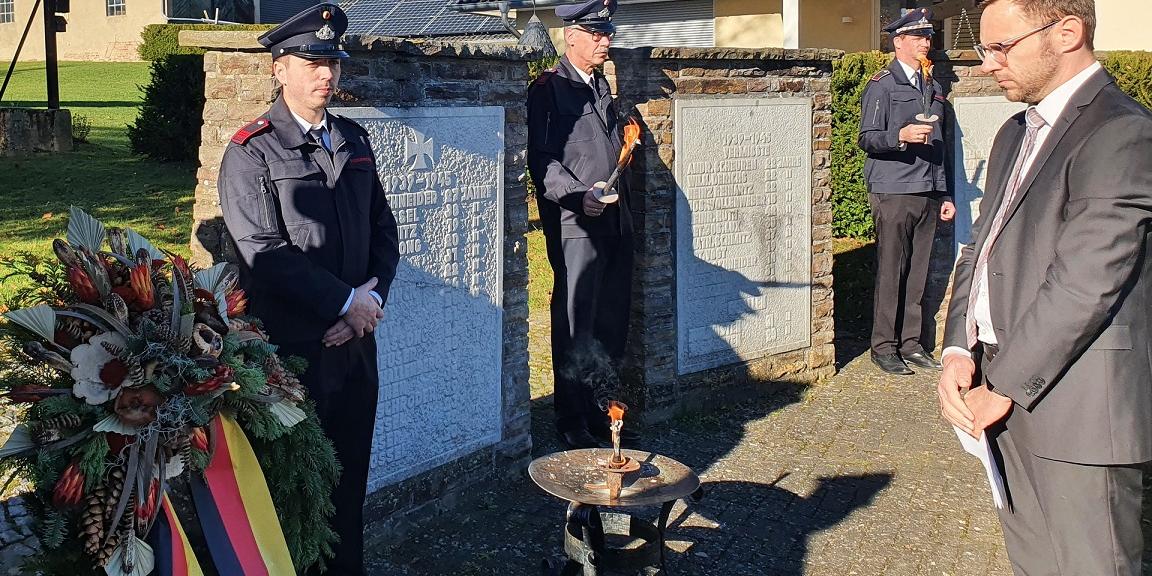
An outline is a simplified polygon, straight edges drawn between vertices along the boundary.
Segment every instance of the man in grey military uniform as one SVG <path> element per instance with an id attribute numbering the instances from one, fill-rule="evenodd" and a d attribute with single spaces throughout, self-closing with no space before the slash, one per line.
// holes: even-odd
<path id="1" fill-rule="evenodd" d="M 340 78 L 341 60 L 348 57 L 338 42 L 348 23 L 340 7 L 326 3 L 311 7 L 262 35 L 258 40 L 272 51 L 274 75 L 281 85 L 281 93 L 267 113 L 238 131 L 224 153 L 218 182 L 222 212 L 237 253 L 252 313 L 263 320 L 267 332 L 282 354 L 300 356 L 310 363 L 302 379 L 316 405 L 321 425 L 334 445 L 343 471 L 333 499 L 336 510 L 332 525 L 340 537 L 326 574 L 364 575 L 362 516 L 377 403 L 378 379 L 374 330 L 380 321 L 399 258 L 396 223 L 378 176 L 367 132 L 357 124 L 326 109 Z"/>
<path id="2" fill-rule="evenodd" d="M 885 372 L 901 375 L 914 374 L 907 364 L 934 370 L 941 367 L 923 344 L 931 345 L 932 334 L 923 334 L 922 306 L 937 218 L 948 222 L 956 210 L 946 191 L 942 126 L 944 112 L 942 87 L 934 80 L 927 80 L 920 63 L 930 49 L 933 30 L 928 9 L 914 9 L 884 28 L 892 35 L 895 57 L 889 67 L 872 77 L 864 92 L 858 144 L 867 154 L 865 173 L 877 242 L 877 255 L 871 354 L 872 361 Z M 916 116 L 923 113 L 925 100 L 937 120 L 933 122 L 917 121 Z"/>
<path id="3" fill-rule="evenodd" d="M 624 177 L 618 183 L 619 201 L 602 204 L 592 186 L 608 179 L 616 166 L 622 146 L 620 121 L 610 87 L 598 67 L 608 59 L 608 51 L 615 28 L 609 16 L 616 10 L 616 0 L 589 0 L 581 4 L 557 7 L 556 15 L 567 23 L 564 33 L 567 50 L 556 67 L 541 74 L 528 91 L 528 166 L 534 183 L 554 282 L 551 304 L 551 336 L 555 388 L 554 399 L 557 433 L 567 446 L 575 448 L 597 447 L 609 434 L 607 417 L 594 400 L 592 390 L 574 378 L 573 361 L 603 351 L 617 366 L 624 355 L 628 328 L 633 254 L 631 216 Z"/>

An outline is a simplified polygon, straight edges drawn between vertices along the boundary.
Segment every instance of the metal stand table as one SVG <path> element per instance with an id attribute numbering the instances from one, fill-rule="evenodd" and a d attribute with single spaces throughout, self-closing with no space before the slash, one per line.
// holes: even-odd
<path id="1" fill-rule="evenodd" d="M 553 453 L 536 459 L 528 466 L 531 479 L 546 492 L 569 502 L 564 529 L 564 548 L 569 560 L 561 566 L 545 560 L 545 573 L 555 576 L 600 576 L 604 570 L 625 571 L 656 570 L 655 574 L 663 574 L 665 559 L 665 533 L 668 517 L 676 501 L 687 496 L 700 497 L 700 478 L 688 467 L 670 458 L 644 451 L 622 450 L 623 455 L 640 463 L 639 470 L 624 474 L 619 498 L 612 500 L 609 494 L 606 466 L 613 453 L 611 449 L 583 449 Z M 660 506 L 660 515 L 655 523 L 626 513 L 599 511 L 599 507 Z"/>

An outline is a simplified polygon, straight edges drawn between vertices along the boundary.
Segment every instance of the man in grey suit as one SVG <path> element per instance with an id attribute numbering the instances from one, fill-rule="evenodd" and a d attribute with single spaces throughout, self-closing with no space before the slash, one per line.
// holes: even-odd
<path id="1" fill-rule="evenodd" d="M 987 191 L 974 227 L 974 243 L 963 250 L 957 264 L 945 335 L 944 370 L 937 389 L 944 418 L 975 437 L 986 431 L 998 450 L 1011 504 L 1000 513 L 1010 560 L 1017 575 L 1139 575 L 1143 544 L 1141 532 L 1142 471 L 1152 459 L 1152 258 L 1152 114 L 1120 91 L 1096 60 L 1092 46 L 1095 23 L 1094 0 L 993 0 L 986 4 L 980 25 L 982 69 L 993 75 L 1009 99 L 1029 104 L 1028 110 L 1012 117 L 998 133 L 991 153 Z"/>

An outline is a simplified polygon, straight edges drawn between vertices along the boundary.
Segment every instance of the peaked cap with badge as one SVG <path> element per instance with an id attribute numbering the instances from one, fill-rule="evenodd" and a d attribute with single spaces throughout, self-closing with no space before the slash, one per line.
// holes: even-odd
<path id="1" fill-rule="evenodd" d="M 261 35 L 257 40 L 264 46 L 269 48 L 274 59 L 289 54 L 310 60 L 338 58 L 342 59 L 350 57 L 340 43 L 340 38 L 347 29 L 348 19 L 345 13 L 339 6 L 329 3 L 322 3 L 308 8 Z"/>
<path id="2" fill-rule="evenodd" d="M 555 9 L 556 16 L 565 22 L 565 25 L 576 25 L 596 32 L 611 33 L 617 29 L 610 19 L 617 9 L 617 0 L 588 0 L 579 4 L 560 6 Z"/>
<path id="3" fill-rule="evenodd" d="M 932 14 L 927 8 L 919 8 L 910 10 L 901 17 L 887 25 L 883 30 L 888 33 L 893 37 L 902 35 L 933 36 L 934 32 L 933 26 L 931 22 Z"/>

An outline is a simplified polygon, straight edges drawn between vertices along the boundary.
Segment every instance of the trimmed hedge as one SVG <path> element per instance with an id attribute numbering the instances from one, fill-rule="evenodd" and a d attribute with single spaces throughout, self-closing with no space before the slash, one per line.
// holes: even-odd
<path id="1" fill-rule="evenodd" d="M 138 48 L 138 53 L 141 59 L 148 61 L 157 61 L 168 55 L 180 54 L 187 55 L 201 55 L 205 53 L 206 49 L 195 47 L 183 47 L 179 45 L 178 35 L 181 30 L 216 31 L 269 30 L 275 25 L 222 25 L 200 24 L 153 24 L 145 27 L 141 34 L 142 42 Z"/>
<path id="2" fill-rule="evenodd" d="M 141 87 L 144 95 L 135 123 L 126 127 L 132 152 L 160 161 L 172 162 L 197 160 L 200 143 L 203 109 L 205 100 L 204 85 L 203 56 L 196 54 L 169 54 L 151 62 L 151 83 Z"/>
<path id="3" fill-rule="evenodd" d="M 833 63 L 831 86 L 833 102 L 831 165 L 833 216 L 833 234 L 838 237 L 850 237 L 864 239 L 872 238 L 874 233 L 863 168 L 866 154 L 856 145 L 860 121 L 862 96 L 869 79 L 878 71 L 886 67 L 891 59 L 891 55 L 873 51 L 848 54 Z"/>
<path id="4" fill-rule="evenodd" d="M 1152 110 L 1152 52 L 1130 51 L 1115 51 L 1105 53 L 1101 61 L 1104 68 L 1115 77 L 1118 87 L 1146 107 Z"/>
<path id="5" fill-rule="evenodd" d="M 178 38 L 180 30 L 267 30 L 271 25 L 236 25 L 220 26 L 201 24 L 179 25 L 157 24 L 146 26 L 141 34 L 143 40 L 138 49 L 141 58 L 152 62 L 150 83 L 142 88 L 143 100 L 135 123 L 127 127 L 132 152 L 160 161 L 191 161 L 197 159 L 200 142 L 204 96 L 203 55 L 207 50 L 196 47 L 181 47 Z"/>

